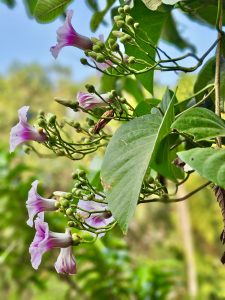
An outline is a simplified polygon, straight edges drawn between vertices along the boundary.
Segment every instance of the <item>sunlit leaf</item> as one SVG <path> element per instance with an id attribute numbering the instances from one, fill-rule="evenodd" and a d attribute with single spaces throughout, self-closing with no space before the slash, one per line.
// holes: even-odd
<path id="1" fill-rule="evenodd" d="M 216 114 L 210 110 L 203 108 L 193 108 L 182 114 L 172 125 L 172 127 L 180 132 L 188 134 L 193 136 L 196 141 L 212 139 L 218 136 L 225 136 L 225 122 L 220 118 Z"/>
<path id="2" fill-rule="evenodd" d="M 38 0 L 34 11 L 34 15 L 37 21 L 39 22 L 43 22 L 43 23 L 52 21 L 53 20 L 58 16 L 64 12 L 67 6 L 72 0 Z"/>
<path id="3" fill-rule="evenodd" d="M 201 148 L 196 148 L 186 151 L 178 152 L 178 155 L 181 159 L 183 161 L 196 171 L 203 177 L 211 181 L 221 187 L 225 189 L 225 149 Z"/>
<path id="4" fill-rule="evenodd" d="M 173 120 L 173 100 L 172 100 L 163 118 L 158 115 L 146 115 L 135 119 L 125 124 L 116 131 L 107 148 L 102 167 L 101 174 L 102 183 L 106 193 L 109 206 L 114 216 L 118 222 L 123 232 L 127 231 L 129 223 L 134 213 L 137 203 L 143 179 L 150 162 L 155 155 L 155 152 L 160 142 L 170 131 L 170 127 Z"/>

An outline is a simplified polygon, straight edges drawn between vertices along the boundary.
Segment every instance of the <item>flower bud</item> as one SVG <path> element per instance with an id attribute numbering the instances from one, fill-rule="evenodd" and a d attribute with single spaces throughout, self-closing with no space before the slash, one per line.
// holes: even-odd
<path id="1" fill-rule="evenodd" d="M 120 15 L 124 14 L 124 8 L 123 7 L 119 7 L 118 10 L 118 12 Z"/>
<path id="2" fill-rule="evenodd" d="M 135 57 L 131 56 L 128 58 L 128 63 L 130 64 L 135 63 Z"/>
<path id="3" fill-rule="evenodd" d="M 78 176 L 76 172 L 72 173 L 72 179 L 76 180 L 77 178 L 78 180 Z"/>
<path id="4" fill-rule="evenodd" d="M 91 36 L 91 40 L 93 44 L 95 44 L 100 40 L 98 38 L 92 37 Z"/>
<path id="5" fill-rule="evenodd" d="M 115 22 L 119 21 L 123 21 L 123 17 L 121 16 L 117 16 L 119 15 L 115 16 L 113 17 L 115 18 L 113 18 Z"/>
<path id="6" fill-rule="evenodd" d="M 88 56 L 90 55 L 88 54 L 92 51 L 89 49 L 88 49 L 84 51 L 85 55 Z"/>
<path id="7" fill-rule="evenodd" d="M 80 182 L 76 182 L 74 186 L 76 189 L 79 188 L 81 188 L 82 184 Z"/>
<path id="8" fill-rule="evenodd" d="M 55 201 L 55 206 L 56 208 L 60 208 L 61 206 L 60 202 L 59 201 Z"/>
<path id="9" fill-rule="evenodd" d="M 95 123 L 95 121 L 93 119 L 87 118 L 87 120 L 86 120 L 89 126 L 93 126 Z"/>
<path id="10" fill-rule="evenodd" d="M 67 226 L 70 227 L 75 227 L 75 223 L 72 221 L 68 221 Z"/>
<path id="11" fill-rule="evenodd" d="M 97 53 L 93 51 L 90 51 L 88 54 L 88 56 L 94 59 L 95 60 L 97 56 Z"/>
<path id="12" fill-rule="evenodd" d="M 47 124 L 50 126 L 54 125 L 56 120 L 56 115 L 54 114 L 49 113 L 47 116 Z"/>
<path id="13" fill-rule="evenodd" d="M 72 239 L 74 247 L 75 246 L 80 244 L 81 238 L 80 236 L 74 233 L 73 235 L 72 233 Z"/>
<path id="14" fill-rule="evenodd" d="M 87 59 L 83 58 L 81 58 L 80 61 L 82 65 L 87 65 L 88 63 Z"/>
<path id="15" fill-rule="evenodd" d="M 46 125 L 46 120 L 42 118 L 38 119 L 37 122 L 38 126 L 43 127 L 47 126 Z"/>
<path id="16" fill-rule="evenodd" d="M 114 98 L 117 97 L 117 93 L 116 90 L 111 90 L 111 93 Z"/>
<path id="17" fill-rule="evenodd" d="M 121 43 L 125 43 L 131 41 L 132 38 L 130 38 L 132 37 L 127 34 L 123 34 L 125 35 L 121 37 L 120 40 Z"/>
<path id="18" fill-rule="evenodd" d="M 73 194 L 69 192 L 65 194 L 64 197 L 66 199 L 71 199 L 72 195 Z"/>
<path id="19" fill-rule="evenodd" d="M 67 216 L 68 215 L 72 215 L 73 214 L 73 210 L 70 208 L 69 207 L 66 211 Z"/>
<path id="20" fill-rule="evenodd" d="M 129 5 L 125 5 L 123 8 L 125 13 L 131 12 L 130 11 L 131 9 Z"/>
<path id="21" fill-rule="evenodd" d="M 86 177 L 86 174 L 84 170 L 77 170 L 77 172 L 78 176 L 83 178 Z"/>
<path id="22" fill-rule="evenodd" d="M 112 30 L 112 35 L 118 38 L 123 37 L 125 34 L 123 32 L 114 30 L 113 32 Z"/>
<path id="23" fill-rule="evenodd" d="M 100 63 L 103 63 L 105 60 L 105 56 L 101 54 L 98 54 L 96 58 L 96 61 Z"/>
<path id="24" fill-rule="evenodd" d="M 133 25 L 134 23 L 134 19 L 130 16 L 126 16 L 126 19 L 125 20 L 128 25 Z"/>
<path id="25" fill-rule="evenodd" d="M 108 43 L 111 48 L 116 42 L 116 39 L 114 38 L 109 38 Z"/>
<path id="26" fill-rule="evenodd" d="M 94 194 L 91 194 L 87 196 L 87 200 L 93 200 L 94 198 Z"/>
<path id="27" fill-rule="evenodd" d="M 121 103 L 125 104 L 126 103 L 126 99 L 123 97 L 121 97 L 120 100 Z"/>
<path id="28" fill-rule="evenodd" d="M 93 51 L 97 53 L 101 52 L 101 47 L 98 45 L 94 45 L 93 47 Z"/>
<path id="29" fill-rule="evenodd" d="M 105 45 L 103 41 L 99 40 L 98 39 L 97 45 L 102 49 L 106 48 L 105 47 Z"/>
<path id="30" fill-rule="evenodd" d="M 134 22 L 134 28 L 137 29 L 141 26 L 140 25 L 137 21 L 135 24 Z"/>
<path id="31" fill-rule="evenodd" d="M 117 20 L 116 25 L 118 28 L 123 28 L 125 26 L 125 22 L 123 21 L 118 21 Z"/>
<path id="32" fill-rule="evenodd" d="M 79 197 L 81 196 L 81 190 L 77 189 L 75 193 L 76 196 Z"/>
<path id="33" fill-rule="evenodd" d="M 112 44 L 112 47 L 111 47 L 113 51 L 117 51 L 116 52 L 120 50 L 118 49 L 120 49 L 118 44 L 116 42 L 113 46 Z"/>
<path id="34" fill-rule="evenodd" d="M 64 198 L 61 202 L 61 205 L 65 208 L 69 207 L 69 201 L 65 199 Z"/>
<path id="35" fill-rule="evenodd" d="M 85 87 L 89 93 L 94 93 L 95 91 L 95 87 L 93 85 L 87 84 L 86 83 Z"/>
<path id="36" fill-rule="evenodd" d="M 64 151 L 62 150 L 58 150 L 55 152 L 57 156 L 64 156 Z"/>
<path id="37" fill-rule="evenodd" d="M 75 129 L 79 129 L 81 126 L 79 122 L 75 122 L 73 125 L 73 126 Z"/>

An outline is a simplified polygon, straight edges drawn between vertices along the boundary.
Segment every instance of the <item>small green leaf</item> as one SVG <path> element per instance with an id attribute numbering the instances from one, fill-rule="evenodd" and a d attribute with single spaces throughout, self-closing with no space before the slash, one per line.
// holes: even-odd
<path id="1" fill-rule="evenodd" d="M 134 114 L 136 116 L 141 116 L 146 115 L 151 113 L 151 111 L 153 108 L 158 106 L 158 105 L 161 101 L 157 99 L 151 98 L 153 99 L 147 99 L 143 101 L 142 101 L 136 106 Z"/>
<path id="2" fill-rule="evenodd" d="M 212 57 L 206 62 L 199 73 L 196 81 L 194 87 L 194 93 L 197 93 L 210 83 L 213 83 L 215 75 L 215 57 Z M 208 92 L 206 91 L 200 94 L 195 97 L 197 102 L 201 100 L 203 97 L 205 92 Z"/>
<path id="3" fill-rule="evenodd" d="M 171 180 L 176 182 L 178 178 L 183 178 L 183 172 L 179 169 L 172 163 L 176 156 L 176 151 L 175 149 L 171 151 L 171 147 L 177 142 L 178 136 L 176 135 L 168 135 L 161 141 L 157 148 L 155 152 L 155 156 L 152 157 L 152 161 L 150 166 L 156 171 L 165 177 Z M 174 107 L 171 103 L 172 100 L 174 105 L 177 101 L 177 100 L 173 92 L 167 88 L 159 105 L 160 111 L 155 108 L 151 111 L 159 115 L 165 114 L 169 106 L 170 108 L 170 124 L 173 122 L 175 117 L 174 112 Z"/>
<path id="4" fill-rule="evenodd" d="M 117 130 L 110 142 L 106 150 L 101 173 L 102 184 L 106 193 L 108 203 L 113 215 L 118 222 L 123 232 L 127 231 L 129 223 L 134 213 L 137 203 L 143 180 L 151 159 L 155 156 L 155 152 L 160 142 L 170 131 L 170 127 L 173 121 L 173 102 L 172 100 L 163 118 L 158 115 L 146 115 L 135 119 L 125 124 Z"/>
<path id="5" fill-rule="evenodd" d="M 151 167 L 160 174 L 165 177 L 171 180 L 172 181 L 177 182 L 178 179 L 182 179 L 184 178 L 184 174 L 182 170 L 174 165 L 173 162 L 175 159 L 177 155 L 176 156 L 177 149 L 175 148 L 171 151 L 171 147 L 175 145 L 178 141 L 178 137 L 175 135 L 168 135 L 161 141 L 159 145 L 152 163 L 151 162 Z"/>
<path id="6" fill-rule="evenodd" d="M 105 8 L 101 11 L 97 11 L 93 14 L 90 25 L 91 29 L 91 30 L 95 32 L 98 28 L 101 22 L 103 22 L 103 20 L 106 14 L 110 8 L 114 3 L 117 0 L 107 0 L 107 3 Z"/>
<path id="7" fill-rule="evenodd" d="M 183 161 L 199 173 L 203 177 L 211 181 L 215 184 L 225 189 L 225 149 L 201 148 L 195 148 L 190 150 L 186 151 L 179 152 L 178 155 L 182 161 Z"/>
<path id="8" fill-rule="evenodd" d="M 42 23 L 49 22 L 53 20 L 58 16 L 63 13 L 68 5 L 72 0 L 38 0 L 34 10 L 34 15 L 37 21 Z"/>
<path id="9" fill-rule="evenodd" d="M 180 132 L 188 134 L 194 136 L 195 141 L 206 140 L 214 138 L 218 136 L 225 136 L 225 122 L 220 118 L 213 112 L 207 109 L 203 108 L 194 108 L 185 112 L 173 123 L 171 127 L 179 131 Z"/>
<path id="10" fill-rule="evenodd" d="M 177 102 L 177 100 L 174 93 L 170 90 L 167 87 L 166 90 L 163 96 L 162 101 L 161 100 L 157 108 L 153 108 L 151 112 L 151 113 L 160 115 L 165 114 L 169 105 L 170 105 L 171 99 L 173 99 L 173 103 L 176 104 Z"/>

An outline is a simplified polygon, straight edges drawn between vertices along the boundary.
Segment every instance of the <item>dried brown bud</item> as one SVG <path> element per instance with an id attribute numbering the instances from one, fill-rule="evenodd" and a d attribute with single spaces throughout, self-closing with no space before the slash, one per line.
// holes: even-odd
<path id="1" fill-rule="evenodd" d="M 101 119 L 97 122 L 95 126 L 94 125 L 93 133 L 97 134 L 102 129 L 112 120 L 110 119 L 113 119 L 114 114 L 114 110 L 112 109 L 108 111 L 107 111 L 103 114 Z"/>

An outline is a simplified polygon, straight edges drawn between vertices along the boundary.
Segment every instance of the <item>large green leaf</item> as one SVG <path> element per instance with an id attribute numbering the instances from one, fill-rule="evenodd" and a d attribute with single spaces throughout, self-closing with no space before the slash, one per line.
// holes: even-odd
<path id="1" fill-rule="evenodd" d="M 37 21 L 42 23 L 49 22 L 53 20 L 58 16 L 64 12 L 67 6 L 72 0 L 38 0 L 34 10 L 34 15 Z"/>
<path id="2" fill-rule="evenodd" d="M 218 136 L 225 136 L 225 122 L 220 118 L 213 112 L 207 109 L 203 108 L 193 108 L 184 113 L 173 123 L 171 127 L 179 131 L 180 132 L 188 134 L 193 136 L 196 141 L 212 139 Z"/>
<path id="3" fill-rule="evenodd" d="M 218 1 L 216 0 L 193 0 L 189 1 L 181 2 L 181 6 L 180 6 L 191 19 L 205 23 L 206 22 L 214 27 L 216 23 L 217 13 L 217 9 Z M 225 10 L 225 2 L 223 1 L 222 0 L 223 10 Z M 225 24 L 225 15 L 223 12 L 223 24 Z"/>
<path id="4" fill-rule="evenodd" d="M 154 44 L 157 45 L 161 32 L 163 25 L 166 20 L 169 14 L 164 12 L 164 13 L 156 11 L 147 10 L 144 4 L 140 1 L 135 1 L 133 9 L 131 10 L 131 14 L 135 21 L 139 23 L 141 28 L 145 31 Z M 136 40 L 136 42 L 148 52 L 149 56 L 144 53 L 138 48 L 132 45 L 125 45 L 126 53 L 131 56 L 141 59 L 147 62 L 152 64 L 155 56 L 155 51 L 152 47 L 147 48 L 145 43 L 141 40 Z M 151 70 L 149 72 L 137 75 L 136 77 L 150 93 L 153 93 L 153 76 L 154 72 Z M 137 70 L 144 68 L 138 64 L 137 64 L 131 66 Z M 146 39 L 145 34 L 142 38 Z M 151 59 L 148 57 L 150 56 L 153 58 Z"/>
<path id="5" fill-rule="evenodd" d="M 220 187 L 225 188 L 225 149 L 201 148 L 195 148 L 190 150 L 186 151 L 179 152 L 178 155 L 182 161 L 183 161 L 195 170 L 202 176 L 207 179 L 211 181 Z"/>
<path id="6" fill-rule="evenodd" d="M 136 207 L 144 176 L 151 160 L 155 156 L 155 152 L 160 142 L 170 131 L 170 127 L 173 120 L 173 101 L 171 101 L 163 118 L 158 115 L 146 115 L 135 119 L 125 124 L 116 131 L 107 148 L 102 167 L 101 174 L 102 183 L 105 190 L 110 209 L 113 215 L 118 222 L 123 232 L 127 231 L 129 223 L 134 213 Z"/>

